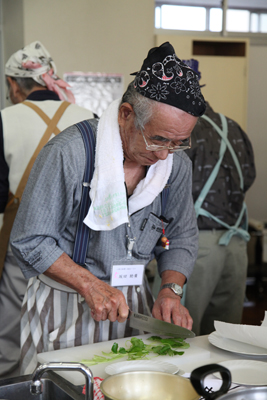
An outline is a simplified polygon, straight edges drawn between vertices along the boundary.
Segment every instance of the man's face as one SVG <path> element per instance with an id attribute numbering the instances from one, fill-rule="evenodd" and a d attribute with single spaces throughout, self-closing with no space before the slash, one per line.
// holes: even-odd
<path id="1" fill-rule="evenodd" d="M 197 121 L 197 118 L 179 109 L 162 103 L 158 103 L 150 122 L 146 124 L 142 134 L 141 130 L 136 129 L 134 123 L 134 118 L 135 114 L 131 105 L 127 103 L 123 103 L 119 111 L 119 122 L 121 135 L 123 144 L 124 156 L 126 161 L 131 161 L 140 165 L 147 166 L 153 165 L 159 160 L 165 160 L 167 157 L 170 151 L 167 149 L 156 151 L 151 151 L 146 149 L 146 144 L 143 135 L 149 145 L 152 144 L 162 146 L 172 146 L 174 143 L 178 145 L 180 140 L 188 139 Z"/>

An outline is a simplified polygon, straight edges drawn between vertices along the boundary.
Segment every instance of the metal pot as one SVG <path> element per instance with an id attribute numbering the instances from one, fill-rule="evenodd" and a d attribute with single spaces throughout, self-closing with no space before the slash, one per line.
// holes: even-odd
<path id="1" fill-rule="evenodd" d="M 232 392 L 222 396 L 219 400 L 267 400 L 267 387 L 250 387 L 252 388 L 244 389 L 240 390 L 236 392 Z"/>
<path id="2" fill-rule="evenodd" d="M 172 400 L 197 400 L 199 396 L 192 386 L 189 380 L 178 375 L 173 375 L 168 373 L 153 371 L 132 371 L 113 375 L 105 379 L 101 383 L 100 388 L 106 400 L 156 400 L 161 400 L 165 399 Z"/>
<path id="3" fill-rule="evenodd" d="M 235 392 L 227 393 L 230 387 L 231 383 L 231 375 L 230 371 L 226 368 L 220 365 L 214 364 L 210 364 L 198 368 L 192 371 L 191 375 L 190 380 L 197 393 L 203 397 L 208 400 L 213 400 L 219 398 L 218 400 L 267 400 L 267 387 L 253 387 L 246 389 L 241 389 Z M 213 392 L 206 392 L 205 385 L 204 381 L 207 376 L 216 372 L 220 372 L 222 379 L 222 384 L 221 388 L 217 391 Z"/>

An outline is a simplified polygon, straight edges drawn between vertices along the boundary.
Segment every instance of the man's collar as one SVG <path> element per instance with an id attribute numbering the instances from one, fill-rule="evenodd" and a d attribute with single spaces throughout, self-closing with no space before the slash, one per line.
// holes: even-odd
<path id="1" fill-rule="evenodd" d="M 60 101 L 60 99 L 58 95 L 54 92 L 49 90 L 36 90 L 29 94 L 29 95 L 27 98 L 27 100 L 38 101 L 51 100 Z"/>

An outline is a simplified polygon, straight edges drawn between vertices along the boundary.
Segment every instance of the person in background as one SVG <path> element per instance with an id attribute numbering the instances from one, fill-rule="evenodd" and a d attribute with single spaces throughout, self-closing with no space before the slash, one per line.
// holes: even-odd
<path id="1" fill-rule="evenodd" d="M 0 230 L 0 335 L 0 377 L 17 374 L 20 356 L 20 319 L 21 305 L 26 289 L 27 283 L 11 251 L 9 244 L 9 239 L 12 226 L 30 171 L 39 151 L 48 140 L 70 125 L 85 119 L 95 117 L 91 111 L 73 104 L 75 100 L 66 82 L 57 77 L 55 64 L 47 50 L 38 40 L 15 52 L 6 63 L 5 72 L 9 98 L 14 105 L 2 110 L 0 114 L 0 213 L 1 217 Z"/>
<path id="2" fill-rule="evenodd" d="M 235 121 L 214 111 L 207 101 L 206 112 L 198 121 L 191 134 L 192 147 L 185 151 L 192 161 L 193 169 L 193 195 L 199 231 L 199 248 L 197 260 L 192 273 L 186 285 L 185 305 L 188 309 L 193 319 L 193 331 L 198 335 L 210 334 L 214 329 L 214 320 L 237 324 L 241 322 L 246 285 L 247 269 L 247 243 L 249 236 L 247 229 L 247 213 L 244 201 L 245 194 L 252 185 L 256 175 L 253 151 L 251 143 L 247 135 Z M 189 66 L 200 76 L 197 59 L 183 60 Z"/>
<path id="3" fill-rule="evenodd" d="M 177 57 L 171 44 L 167 42 L 150 50 L 143 64 L 121 99 L 115 100 L 102 115 L 99 121 L 91 120 L 81 125 L 86 126 L 91 141 L 96 135 L 96 146 L 87 146 L 96 150 L 92 181 L 86 180 L 83 186 L 83 178 L 86 160 L 92 163 L 92 154 L 86 154 L 81 128 L 72 126 L 53 139 L 43 148 L 32 170 L 11 234 L 12 250 L 25 276 L 29 281 L 22 308 L 21 335 L 22 357 L 22 373 L 31 373 L 36 366 L 37 353 L 142 334 L 140 330 L 130 327 L 128 318 L 129 310 L 158 318 L 191 329 L 192 320 L 186 308 L 180 304 L 184 281 L 190 276 L 197 254 L 198 232 L 192 197 L 191 161 L 182 151 L 190 146 L 190 134 L 198 118 L 205 110 L 205 102 L 200 90 L 196 74 Z M 77 249 L 85 249 L 84 258 L 76 255 L 76 230 L 83 187 L 89 187 L 91 203 L 85 210 L 82 226 L 87 228 L 90 239 Z M 155 254 L 162 279 L 161 290 L 154 304 L 152 296 L 144 271 L 146 266 Z M 167 202 L 165 195 L 168 188 Z"/>

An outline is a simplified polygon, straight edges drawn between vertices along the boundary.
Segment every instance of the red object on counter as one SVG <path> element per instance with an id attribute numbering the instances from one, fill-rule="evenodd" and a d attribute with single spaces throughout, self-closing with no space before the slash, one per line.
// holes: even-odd
<path id="1" fill-rule="evenodd" d="M 94 400 L 104 400 L 104 396 L 101 390 L 100 389 L 100 384 L 103 380 L 102 378 L 98 377 L 94 377 Z M 84 385 L 83 392 L 81 393 L 85 394 L 86 388 Z"/>

